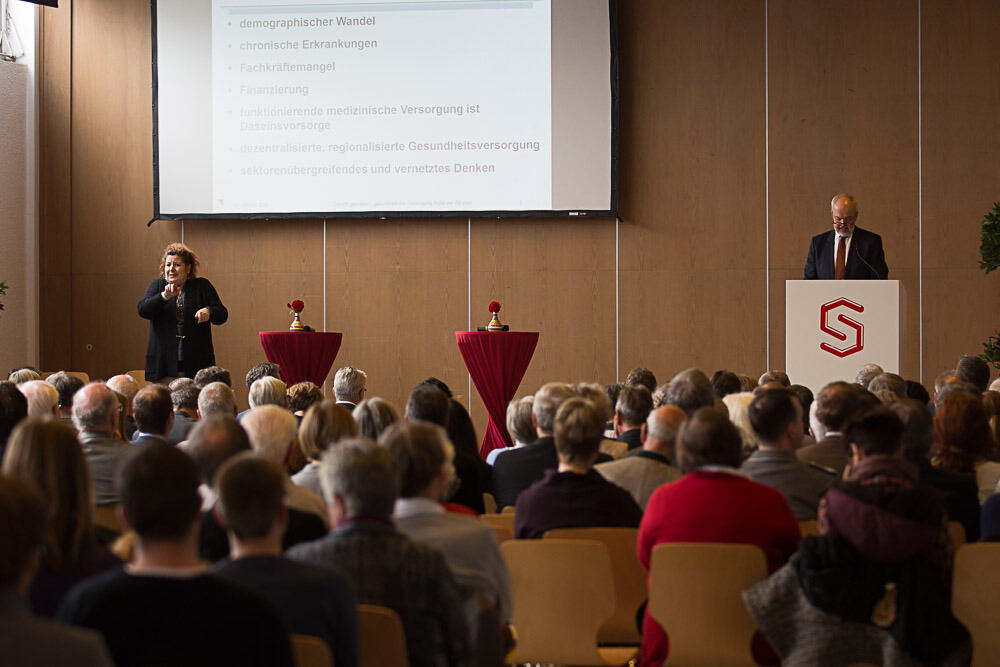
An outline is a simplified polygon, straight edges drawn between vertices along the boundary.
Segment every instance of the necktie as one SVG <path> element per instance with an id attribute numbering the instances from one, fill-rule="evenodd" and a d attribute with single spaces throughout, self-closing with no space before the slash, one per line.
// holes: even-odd
<path id="1" fill-rule="evenodd" d="M 846 253 L 846 238 L 838 235 L 838 243 L 837 254 L 835 264 L 835 280 L 843 280 L 845 277 Z"/>

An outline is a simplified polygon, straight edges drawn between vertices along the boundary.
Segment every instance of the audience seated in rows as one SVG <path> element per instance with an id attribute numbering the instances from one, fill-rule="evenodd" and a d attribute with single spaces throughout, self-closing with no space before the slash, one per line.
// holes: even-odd
<path id="1" fill-rule="evenodd" d="M 285 503 L 285 473 L 277 464 L 244 452 L 223 463 L 216 477 L 215 490 L 219 500 L 217 510 L 226 527 L 231 546 L 229 558 L 217 564 L 211 571 L 214 575 L 250 590 L 274 605 L 290 632 L 318 637 L 328 644 L 335 664 L 355 667 L 358 663 L 358 623 L 354 594 L 347 579 L 334 568 L 297 562 L 283 557 L 283 538 L 289 523 L 289 511 Z"/>
<path id="2" fill-rule="evenodd" d="M 83 582 L 68 595 L 58 613 L 58 619 L 102 632 L 117 667 L 157 664 L 194 665 L 232 664 L 291 667 L 292 656 L 288 632 L 273 606 L 244 589 L 207 574 L 198 556 L 198 534 L 201 521 L 198 474 L 190 457 L 166 443 L 155 443 L 132 449 L 120 475 L 120 492 L 125 520 L 136 534 L 135 558 L 127 569 L 116 569 Z"/>
<path id="3" fill-rule="evenodd" d="M 48 514 L 44 499 L 29 482 L 16 476 L 0 475 L 0 653 L 6 665 L 85 665 L 89 667 L 112 667 L 112 661 L 102 636 L 97 632 L 69 626 L 33 614 L 28 605 L 28 592 L 40 563 L 40 554 L 52 532 L 46 521 Z"/>
<path id="4" fill-rule="evenodd" d="M 47 514 L 44 549 L 30 593 L 31 606 L 34 612 L 47 616 L 53 616 L 66 593 L 76 584 L 90 576 L 121 565 L 121 561 L 100 543 L 93 523 L 92 492 L 88 467 L 74 430 L 60 420 L 29 418 L 16 427 L 3 458 L 2 471 L 4 475 L 17 476 L 33 483 L 44 498 Z M 113 536 L 102 530 L 103 541 L 109 541 Z"/>
<path id="5" fill-rule="evenodd" d="M 314 404 L 309 408 L 298 429 L 298 442 L 300 450 L 307 460 L 306 466 L 292 477 L 292 482 L 311 491 L 318 496 L 323 498 L 319 472 L 319 461 L 326 450 L 344 437 L 354 437 L 358 435 L 358 427 L 350 411 L 344 406 L 327 400 Z"/>
<path id="6" fill-rule="evenodd" d="M 278 465 L 285 471 L 293 449 L 298 447 L 298 431 L 296 419 L 288 410 L 275 405 L 268 404 L 255 407 L 246 413 L 240 423 L 247 433 L 251 447 L 255 454 Z M 313 513 L 325 521 L 327 517 L 327 508 L 321 497 L 303 486 L 295 485 L 286 474 L 286 502 L 291 509 Z M 263 378 L 253 385 L 268 381 L 269 378 Z"/>
<path id="7" fill-rule="evenodd" d="M 112 390 L 100 382 L 93 382 L 80 389 L 74 396 L 72 409 L 74 425 L 79 433 L 78 439 L 88 463 L 96 505 L 109 505 L 119 503 L 119 498 L 115 480 L 115 475 L 124 457 L 129 453 L 131 446 L 127 441 L 115 438 L 120 419 L 119 404 Z"/>
<path id="8" fill-rule="evenodd" d="M 186 440 L 198 421 L 198 407 L 199 389 L 191 382 L 170 391 L 170 396 L 173 412 L 173 425 L 166 438 L 170 444 L 176 445 Z"/>
<path id="9" fill-rule="evenodd" d="M 820 499 L 835 479 L 834 474 L 813 468 L 799 460 L 795 453 L 803 441 L 802 420 L 802 408 L 796 396 L 789 389 L 768 389 L 757 394 L 749 406 L 748 413 L 750 422 L 759 443 L 758 449 L 742 464 L 741 470 L 753 480 L 774 487 L 784 495 L 798 521 L 816 520 Z"/>
<path id="10" fill-rule="evenodd" d="M 170 443 L 168 438 L 173 426 L 173 407 L 170 393 L 166 386 L 158 384 L 150 384 L 137 392 L 132 403 L 132 409 L 136 424 L 136 432 L 132 444 L 142 446 L 156 442 Z"/>
<path id="11" fill-rule="evenodd" d="M 706 407 L 696 411 L 681 427 L 677 445 L 678 464 L 684 475 L 681 479 L 661 486 L 651 497 L 640 524 L 637 551 L 640 563 L 648 570 L 653 547 L 663 542 L 724 542 L 753 544 L 764 550 L 769 572 L 777 570 L 797 548 L 800 537 L 799 526 L 783 495 L 774 488 L 755 482 L 740 474 L 738 468 L 742 460 L 740 434 L 722 412 Z M 643 623 L 641 665 L 661 665 L 669 653 L 668 639 L 663 629 L 646 611 Z M 758 636 L 754 642 L 754 654 L 758 661 L 774 661 L 769 648 Z"/>
<path id="12" fill-rule="evenodd" d="M 630 494 L 620 487 L 608 481 L 593 469 L 603 431 L 604 421 L 594 405 L 582 399 L 574 397 L 563 402 L 556 415 L 553 428 L 554 442 L 558 458 L 558 468 L 546 470 L 543 477 L 519 495 L 516 502 L 515 538 L 540 538 L 549 530 L 560 528 L 597 526 L 620 527 L 637 527 L 642 516 L 642 510 Z M 623 393 L 632 388 L 625 387 Z"/>
<path id="13" fill-rule="evenodd" d="M 363 400 L 353 409 L 352 414 L 358 425 L 359 435 L 372 440 L 377 440 L 385 429 L 400 419 L 395 409 L 390 403 L 379 397 L 371 397 Z"/>
<path id="14" fill-rule="evenodd" d="M 616 461 L 601 463 L 594 466 L 595 470 L 609 481 L 629 492 L 641 509 L 645 509 L 653 492 L 662 485 L 680 478 L 682 472 L 675 466 L 676 455 L 675 446 L 677 433 L 686 417 L 682 410 L 674 406 L 663 405 L 650 412 L 642 429 L 642 448 L 635 450 L 628 456 Z"/>
<path id="15" fill-rule="evenodd" d="M 413 667 L 463 665 L 469 650 L 467 629 L 458 588 L 443 556 L 434 550 L 414 542 L 395 529 L 390 519 L 397 495 L 399 477 L 393 455 L 367 438 L 344 439 L 324 454 L 321 465 L 321 477 L 327 496 L 331 498 L 330 517 L 334 530 L 322 539 L 293 547 L 286 554 L 293 560 L 336 567 L 354 584 L 358 603 L 389 607 L 398 613 L 403 623 L 410 663 Z"/>
<path id="16" fill-rule="evenodd" d="M 884 408 L 874 408 L 850 423 L 843 433 L 852 455 L 845 479 L 834 484 L 821 503 L 818 536 L 803 540 L 796 558 L 772 576 L 743 593 L 752 616 L 785 664 L 968 664 L 971 646 L 968 633 L 950 611 L 950 567 L 947 516 L 935 492 L 917 484 L 914 468 L 903 458 L 901 438 L 903 426 L 896 414 Z"/>

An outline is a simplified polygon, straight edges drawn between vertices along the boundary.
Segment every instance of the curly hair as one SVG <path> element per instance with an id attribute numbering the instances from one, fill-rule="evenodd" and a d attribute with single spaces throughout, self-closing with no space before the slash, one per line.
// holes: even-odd
<path id="1" fill-rule="evenodd" d="M 188 279 L 195 278 L 200 264 L 196 255 L 189 247 L 182 243 L 176 242 L 167 245 L 163 253 L 159 266 L 159 276 L 163 276 L 167 257 L 171 255 L 178 256 L 189 268 Z"/>

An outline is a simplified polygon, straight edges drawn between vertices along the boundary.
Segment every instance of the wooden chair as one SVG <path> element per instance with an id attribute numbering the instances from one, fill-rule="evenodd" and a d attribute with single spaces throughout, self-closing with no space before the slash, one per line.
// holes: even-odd
<path id="1" fill-rule="evenodd" d="M 1000 652 L 1000 633 L 996 633 L 996 622 L 1000 615 L 1000 596 L 996 595 L 1000 587 L 1000 542 L 966 543 L 956 550 L 954 565 L 952 597 L 952 610 L 956 618 L 964 624 L 972 636 L 973 650 L 972 666 L 977 667 L 995 665 Z"/>
<path id="2" fill-rule="evenodd" d="M 145 370 L 131 370 L 125 373 L 137 381 L 139 387 L 141 388 L 149 384 L 145 378 Z"/>
<path id="3" fill-rule="evenodd" d="M 803 538 L 807 536 L 818 536 L 818 524 L 817 520 L 798 521 L 800 532 Z"/>
<path id="4" fill-rule="evenodd" d="M 492 526 L 500 526 L 507 529 L 511 535 L 514 535 L 514 526 L 515 518 L 513 514 L 498 514 L 494 513 L 480 515 L 480 520 Z"/>
<path id="5" fill-rule="evenodd" d="M 611 560 L 616 602 L 614 614 L 600 629 L 598 638 L 599 644 L 614 644 L 639 646 L 642 638 L 636 624 L 636 612 L 647 598 L 647 576 L 636 555 L 638 530 L 633 528 L 592 527 L 588 528 L 567 528 L 551 530 L 545 533 L 544 538 L 596 540 L 605 544 Z"/>
<path id="6" fill-rule="evenodd" d="M 960 522 L 950 521 L 948 527 L 949 533 L 952 539 L 953 545 L 956 550 L 962 545 L 966 544 L 967 538 L 964 526 Z"/>
<path id="7" fill-rule="evenodd" d="M 678 664 L 689 666 L 754 666 L 751 643 L 756 627 L 743 602 L 740 592 L 767 576 L 764 552 L 755 545 L 708 543 L 665 543 L 654 548 L 651 556 L 649 612 L 667 632 L 670 646 L 666 665 Z"/>
<path id="8" fill-rule="evenodd" d="M 508 505 L 503 508 L 501 512 L 503 514 L 507 514 L 514 515 L 516 511 L 516 506 L 514 505 Z"/>
<path id="9" fill-rule="evenodd" d="M 405 636 L 402 622 L 398 614 L 392 609 L 375 605 L 358 604 L 358 613 L 360 644 L 360 667 L 407 667 L 409 663 Z"/>
<path id="10" fill-rule="evenodd" d="M 485 513 L 491 514 L 496 513 L 497 507 L 495 498 L 492 494 L 484 492 L 483 495 L 484 505 L 485 509 Z"/>
<path id="11" fill-rule="evenodd" d="M 495 538 L 498 544 L 502 544 L 505 541 L 514 539 L 513 531 L 502 525 L 496 524 L 491 524 L 491 527 L 494 533 Z"/>
<path id="12" fill-rule="evenodd" d="M 331 652 L 326 642 L 319 638 L 311 635 L 294 634 L 290 636 L 293 653 L 295 667 L 333 667 L 333 660 Z"/>
<path id="13" fill-rule="evenodd" d="M 92 520 L 94 525 L 113 531 L 120 533 L 126 532 L 128 528 L 120 519 L 117 513 L 118 504 L 110 505 L 97 505 L 92 507 Z"/>
<path id="14" fill-rule="evenodd" d="M 516 664 L 528 662 L 581 665 L 623 664 L 635 650 L 631 648 L 598 648 L 597 640 L 599 628 L 615 611 L 615 599 L 610 557 L 603 543 L 591 540 L 538 539 L 505 541 L 500 548 L 510 573 L 514 606 L 512 622 L 517 636 L 517 645 L 510 662 Z"/>

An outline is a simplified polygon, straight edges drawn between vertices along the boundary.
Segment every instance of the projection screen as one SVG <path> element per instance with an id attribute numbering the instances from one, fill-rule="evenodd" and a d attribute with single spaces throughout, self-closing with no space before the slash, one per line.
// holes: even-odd
<path id="1" fill-rule="evenodd" d="M 613 3 L 608 0 L 415 0 L 327 2 L 304 0 L 153 0 L 154 219 L 555 215 L 616 215 L 616 71 Z"/>

